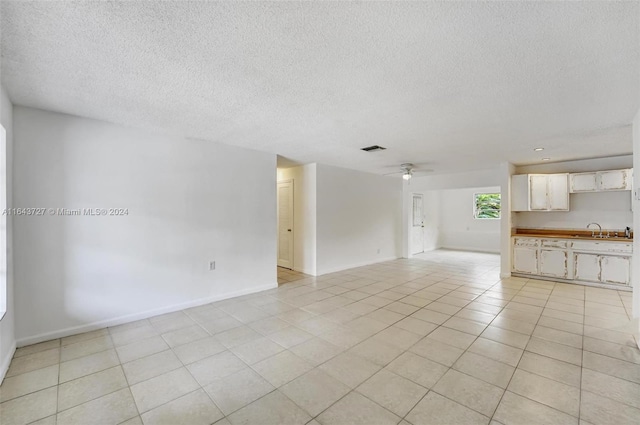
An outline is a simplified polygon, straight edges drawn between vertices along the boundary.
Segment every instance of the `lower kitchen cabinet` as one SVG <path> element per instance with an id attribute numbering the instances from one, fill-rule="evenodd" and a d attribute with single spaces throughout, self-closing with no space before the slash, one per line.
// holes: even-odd
<path id="1" fill-rule="evenodd" d="M 575 253 L 575 268 L 574 279 L 579 280 L 615 284 L 629 285 L 630 281 L 630 268 L 631 266 L 630 257 L 622 256 L 601 255 L 582 253 Z"/>
<path id="2" fill-rule="evenodd" d="M 569 281 L 622 285 L 629 287 L 631 280 L 631 267 L 632 243 L 620 241 L 599 241 L 587 240 L 515 237 L 513 241 L 513 257 L 512 272 L 517 273 Z"/>
<path id="3" fill-rule="evenodd" d="M 568 255 L 566 250 L 562 250 L 540 249 L 539 266 L 539 275 L 562 278 L 564 279 L 568 277 L 568 266 L 567 259 Z"/>
<path id="4" fill-rule="evenodd" d="M 531 274 L 538 274 L 538 255 L 537 257 L 538 249 L 534 247 L 515 246 L 513 252 L 513 270 L 517 272 Z"/>
<path id="5" fill-rule="evenodd" d="M 574 255 L 574 265 L 575 269 L 574 274 L 574 279 L 596 282 L 600 281 L 601 268 L 600 267 L 600 256 L 596 254 L 576 253 Z"/>
<path id="6" fill-rule="evenodd" d="M 600 262 L 601 270 L 601 276 L 600 281 L 604 283 L 622 284 L 629 285 L 630 283 L 630 272 L 631 262 L 629 257 L 617 256 L 601 256 Z"/>

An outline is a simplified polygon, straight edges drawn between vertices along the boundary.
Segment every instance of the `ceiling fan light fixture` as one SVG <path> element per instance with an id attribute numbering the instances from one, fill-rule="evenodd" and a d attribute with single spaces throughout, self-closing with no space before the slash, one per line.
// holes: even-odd
<path id="1" fill-rule="evenodd" d="M 411 179 L 413 171 L 413 164 L 409 163 L 404 163 L 400 165 L 403 172 L 402 178 L 407 181 Z"/>

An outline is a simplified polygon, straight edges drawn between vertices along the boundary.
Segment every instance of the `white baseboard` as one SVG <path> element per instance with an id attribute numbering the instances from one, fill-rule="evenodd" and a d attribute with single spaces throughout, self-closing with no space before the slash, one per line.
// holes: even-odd
<path id="1" fill-rule="evenodd" d="M 210 297 L 202 298 L 160 308 L 98 321 L 86 324 L 22 338 L 17 340 L 17 346 L 20 347 L 82 333 L 144 319 L 162 314 L 169 313 L 214 302 L 276 288 L 279 286 L 275 283 Z"/>
<path id="2" fill-rule="evenodd" d="M 474 252 L 483 253 L 500 254 L 501 253 L 499 249 L 497 250 L 474 248 L 459 246 L 441 246 L 439 249 L 462 251 Z"/>
<path id="3" fill-rule="evenodd" d="M 512 276 L 511 273 L 501 273 L 500 276 L 501 279 L 507 279 L 511 277 Z"/>
<path id="4" fill-rule="evenodd" d="M 396 260 L 402 257 L 388 257 L 371 261 L 372 260 L 341 266 L 339 266 L 316 272 L 318 277 L 325 274 L 333 273 L 353 268 L 361 267 L 378 263 Z"/>
<path id="5" fill-rule="evenodd" d="M 316 272 L 313 270 L 301 268 L 297 268 L 295 267 L 291 270 L 312 276 L 316 276 Z"/>
<path id="6" fill-rule="evenodd" d="M 1 385 L 8 371 L 11 362 L 15 353 L 17 346 L 14 340 L 10 349 L 5 357 L 1 359 L 0 368 L 0 383 Z"/>

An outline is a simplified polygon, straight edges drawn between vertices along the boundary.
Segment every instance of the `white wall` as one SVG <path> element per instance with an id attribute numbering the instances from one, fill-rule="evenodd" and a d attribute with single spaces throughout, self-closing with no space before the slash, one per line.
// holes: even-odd
<path id="1" fill-rule="evenodd" d="M 483 187 L 459 189 L 440 190 L 440 213 L 439 244 L 441 248 L 500 253 L 500 219 L 475 219 L 473 215 L 474 197 L 475 193 L 500 193 L 500 186 L 493 186 L 489 187 Z"/>
<path id="2" fill-rule="evenodd" d="M 294 240 L 293 269 L 300 272 L 312 275 L 316 275 L 316 164 L 309 164 L 301 166 L 283 169 L 278 169 L 278 181 L 285 180 L 293 180 L 294 192 L 294 217 L 293 236 Z"/>
<path id="3" fill-rule="evenodd" d="M 475 193 L 475 188 L 490 187 L 496 190 L 501 183 L 500 169 L 488 169 L 475 171 L 422 176 L 412 178 L 410 183 L 405 183 L 404 187 L 405 197 L 403 201 L 404 211 L 408 217 L 411 211 L 411 193 L 420 193 L 424 194 L 425 214 L 425 251 L 441 248 L 445 248 L 494 252 L 500 252 L 500 236 L 499 223 L 494 222 L 490 224 L 470 222 L 473 218 L 469 218 L 468 214 L 472 213 L 473 201 L 468 199 L 469 192 Z M 408 258 L 409 246 L 410 218 L 405 218 L 403 225 L 403 255 Z M 481 234 L 489 235 L 487 240 L 481 239 Z"/>
<path id="4" fill-rule="evenodd" d="M 621 192 L 580 193 L 570 194 L 570 212 L 517 212 L 514 219 L 516 227 L 531 228 L 549 228 L 584 229 L 589 222 L 596 222 L 606 229 L 623 229 L 627 226 L 633 227 L 633 214 L 631 210 L 631 195 L 629 191 L 619 191 Z M 545 164 L 517 167 L 516 174 L 539 173 L 581 172 L 629 168 L 633 168 L 633 155 L 622 156 Z"/>
<path id="5" fill-rule="evenodd" d="M 636 343 L 640 349 L 640 237 L 634 236 L 634 242 L 633 247 L 634 255 L 632 258 L 632 284 L 633 290 L 632 309 L 633 317 L 637 320 L 636 336 Z M 633 121 L 633 152 L 634 150 L 633 160 L 634 170 L 640 170 L 640 110 L 638 110 Z M 634 228 L 635 229 L 640 227 L 640 172 L 634 172 L 634 196 L 633 200 L 634 204 L 633 220 Z"/>
<path id="6" fill-rule="evenodd" d="M 15 269 L 16 332 L 19 345 L 135 319 L 276 286 L 276 159 L 275 155 L 204 141 L 197 141 L 154 134 L 91 120 L 16 106 L 14 113 L 15 150 L 14 155 L 14 204 L 19 207 L 68 208 L 128 208 L 130 215 L 106 217 L 45 215 L 15 219 Z M 209 260 L 216 260 L 216 271 L 208 271 Z"/>
<path id="7" fill-rule="evenodd" d="M 382 176 L 325 165 L 317 164 L 317 271 L 319 275 L 348 268 L 399 258 L 402 252 L 402 179 Z"/>
<path id="8" fill-rule="evenodd" d="M 6 284 L 7 295 L 6 306 L 6 313 L 0 321 L 0 383 L 1 383 L 8 368 L 16 346 L 15 333 L 15 315 L 13 265 L 13 247 L 12 216 L 7 216 L 6 267 L 1 267 Z M 9 207 L 13 206 L 12 197 L 12 171 L 13 167 L 12 162 L 13 152 L 13 107 L 5 91 L 4 87 L 0 86 L 0 122 L 6 131 L 6 178 L 7 204 Z"/>
<path id="9" fill-rule="evenodd" d="M 515 172 L 515 166 L 508 162 L 503 162 L 500 166 L 501 184 L 500 182 L 501 196 L 501 206 L 500 233 L 501 273 L 500 271 L 501 278 L 507 278 L 511 276 L 511 259 L 512 255 L 511 242 L 511 236 L 513 232 L 515 213 L 511 213 L 511 177 Z"/>

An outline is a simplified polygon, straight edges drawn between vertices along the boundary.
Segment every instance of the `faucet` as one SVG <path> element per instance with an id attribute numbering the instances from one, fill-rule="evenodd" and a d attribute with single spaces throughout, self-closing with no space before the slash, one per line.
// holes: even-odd
<path id="1" fill-rule="evenodd" d="M 595 225 L 598 226 L 599 230 L 599 234 L 597 237 L 602 238 L 603 236 L 602 232 L 602 228 L 600 224 L 593 222 L 594 223 L 590 223 L 587 225 L 587 229 L 591 229 L 590 228 L 591 225 Z M 596 237 L 595 235 L 595 230 L 592 230 L 592 237 Z"/>

